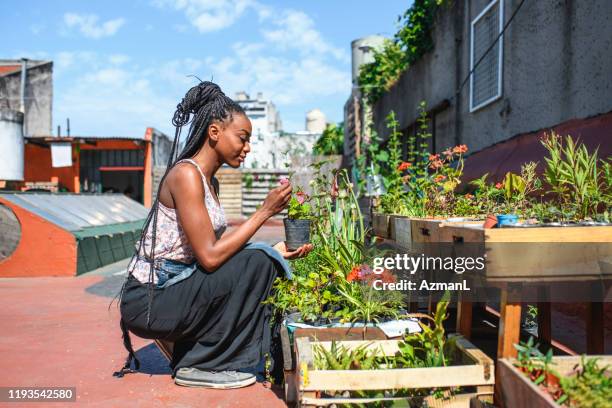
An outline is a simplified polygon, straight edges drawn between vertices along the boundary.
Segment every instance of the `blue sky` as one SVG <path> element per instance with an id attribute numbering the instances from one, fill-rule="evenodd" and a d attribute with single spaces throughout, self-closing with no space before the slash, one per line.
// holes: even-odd
<path id="1" fill-rule="evenodd" d="M 253 95 L 261 91 L 277 105 L 286 131 L 303 130 L 305 113 L 312 108 L 322 109 L 330 122 L 341 121 L 343 106 L 350 92 L 350 41 L 373 33 L 391 37 L 396 29 L 396 19 L 412 1 L 325 0 L 281 1 L 253 0 L 212 0 L 52 1 L 38 0 L 32 1 L 4 0 L 0 19 L 0 33 L 5 40 L 0 58 L 53 59 L 54 65 L 53 129 L 60 123 L 64 129 L 65 117 L 70 117 L 72 135 L 136 135 L 153 126 L 169 134 L 173 133 L 170 119 L 176 105 L 195 80 L 186 76 L 192 73 L 205 80 L 214 79 L 230 97 L 240 89 Z"/>

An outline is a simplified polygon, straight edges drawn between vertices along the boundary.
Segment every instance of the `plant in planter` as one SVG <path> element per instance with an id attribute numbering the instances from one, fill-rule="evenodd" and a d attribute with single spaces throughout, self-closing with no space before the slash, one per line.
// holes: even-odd
<path id="1" fill-rule="evenodd" d="M 308 196 L 299 188 L 290 200 L 288 208 L 288 216 L 283 220 L 284 224 L 287 249 L 290 251 L 296 250 L 303 245 L 310 243 L 311 215 L 311 210 Z M 286 178 L 280 182 L 287 182 Z"/>
<path id="2" fill-rule="evenodd" d="M 515 346 L 518 351 L 518 356 L 514 365 L 521 372 L 543 392 L 547 394 L 559 405 L 574 407 L 583 407 L 608 406 L 612 397 L 612 370 L 610 366 L 600 366 L 598 358 L 587 358 L 582 355 L 580 363 L 574 366 L 573 370 L 565 374 L 555 368 L 555 360 L 551 349 L 544 355 L 538 348 L 538 344 L 534 344 L 533 336 L 525 343 L 521 343 Z"/>
<path id="3" fill-rule="evenodd" d="M 610 158 L 598 161 L 598 148 L 591 154 L 584 144 L 580 143 L 569 136 L 564 139 L 554 132 L 542 138 L 542 143 L 548 152 L 548 157 L 545 157 L 544 179 L 549 190 L 561 213 L 573 213 L 576 221 L 588 219 L 596 219 L 603 213 L 609 211 L 610 205 Z"/>

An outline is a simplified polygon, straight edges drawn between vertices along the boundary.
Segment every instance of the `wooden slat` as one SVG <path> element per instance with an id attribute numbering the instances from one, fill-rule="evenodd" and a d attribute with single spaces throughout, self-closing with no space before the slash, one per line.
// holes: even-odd
<path id="1" fill-rule="evenodd" d="M 493 378 L 485 379 L 483 367 L 476 365 L 462 365 L 458 366 L 419 368 L 374 370 L 310 370 L 308 374 L 309 382 L 303 385 L 303 390 L 307 391 L 326 390 L 378 390 L 408 388 L 438 388 L 482 385 L 495 383 Z"/>
<path id="2" fill-rule="evenodd" d="M 303 398 L 303 405 L 322 406 L 327 406 L 335 404 L 364 404 L 382 401 L 406 401 L 407 404 L 409 400 L 420 398 L 418 397 L 389 397 L 385 398 Z M 425 401 L 428 407 L 461 408 L 468 406 L 470 399 L 483 395 L 490 395 L 490 392 L 477 393 L 472 393 L 458 394 L 453 396 L 449 399 L 438 399 L 432 396 L 426 397 Z"/>
<path id="3" fill-rule="evenodd" d="M 300 337 L 309 337 L 313 341 L 351 340 L 387 340 L 387 337 L 381 329 L 377 327 L 368 327 L 365 331 L 361 328 L 356 327 L 348 328 L 334 327 L 332 328 L 296 328 L 294 335 L 295 338 Z"/>

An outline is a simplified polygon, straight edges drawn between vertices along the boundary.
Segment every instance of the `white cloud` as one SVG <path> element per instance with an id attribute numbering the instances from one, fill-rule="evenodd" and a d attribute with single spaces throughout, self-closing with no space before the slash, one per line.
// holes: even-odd
<path id="1" fill-rule="evenodd" d="M 93 14 L 64 13 L 64 25 L 69 29 L 76 28 L 86 37 L 96 39 L 112 36 L 124 25 L 126 19 L 119 18 L 100 23 L 98 23 L 99 17 Z"/>
<path id="2" fill-rule="evenodd" d="M 314 53 L 323 54 L 329 54 L 337 59 L 345 62 L 349 60 L 348 51 L 333 46 L 326 41 L 324 39 L 320 32 L 315 29 L 315 25 L 313 21 L 308 15 L 303 12 L 294 10 L 287 10 L 280 14 L 279 18 L 275 19 L 273 23 L 277 28 L 272 30 L 264 30 L 263 35 L 269 42 L 283 50 L 293 49 L 298 50 L 302 55 Z"/>
<path id="3" fill-rule="evenodd" d="M 154 0 L 152 3 L 159 7 L 170 7 L 183 12 L 189 21 L 199 32 L 204 33 L 218 31 L 231 26 L 242 17 L 243 14 L 249 9 L 253 9 L 258 13 L 260 20 L 264 19 L 271 14 L 269 8 L 260 4 L 254 0 Z"/>
<path id="4" fill-rule="evenodd" d="M 122 54 L 114 54 L 109 56 L 109 60 L 111 64 L 118 65 L 122 65 L 130 61 L 130 57 L 126 55 Z"/>

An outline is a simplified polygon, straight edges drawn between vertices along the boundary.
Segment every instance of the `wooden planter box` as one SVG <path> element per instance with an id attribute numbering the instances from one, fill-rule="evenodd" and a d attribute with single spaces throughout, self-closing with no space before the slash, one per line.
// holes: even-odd
<path id="1" fill-rule="evenodd" d="M 287 403 L 297 403 L 297 390 L 295 386 L 296 376 L 295 350 L 294 343 L 290 339 L 306 338 L 315 341 L 324 341 L 341 340 L 346 341 L 351 340 L 360 341 L 387 340 L 388 338 L 380 328 L 376 327 L 370 327 L 364 332 L 363 328 L 354 327 L 352 328 L 296 328 L 291 337 L 287 327 L 283 325 L 280 329 L 283 357 L 285 399 Z"/>
<path id="2" fill-rule="evenodd" d="M 374 234 L 379 237 L 388 239 L 390 236 L 390 215 L 388 214 L 377 213 L 373 213 L 372 218 L 372 226 Z"/>
<path id="3" fill-rule="evenodd" d="M 497 373 L 498 387 L 501 401 L 497 401 L 503 407 L 511 408 L 516 407 L 545 408 L 559 407 L 549 395 L 543 391 L 514 366 L 515 359 L 498 359 Z M 580 363 L 582 357 L 576 356 L 562 356 L 558 357 L 553 357 L 554 368 L 559 374 L 567 373 L 571 373 L 576 365 Z M 596 356 L 599 360 L 601 366 L 612 365 L 612 356 Z"/>
<path id="4" fill-rule="evenodd" d="M 490 400 L 493 394 L 494 376 L 493 361 L 482 352 L 466 340 L 460 338 L 457 342 L 456 365 L 445 367 L 367 370 L 314 370 L 313 345 L 318 344 L 328 349 L 331 347 L 331 342 L 314 342 L 307 338 L 296 338 L 296 363 L 298 368 L 294 386 L 297 391 L 298 406 L 304 407 L 327 406 L 333 404 L 350 404 L 380 401 L 406 400 L 406 397 L 372 398 L 327 398 L 321 394 L 325 391 L 353 391 L 464 387 L 474 388 L 470 391 L 466 390 L 456 394 L 448 400 L 436 399 L 432 397 L 425 398 L 430 407 L 440 406 L 469 407 L 469 399 L 477 395 Z M 385 341 L 341 341 L 342 346 L 353 348 L 368 344 L 368 348 L 376 350 L 382 349 L 385 355 L 392 356 L 398 351 L 398 340 L 389 340 Z"/>
<path id="5" fill-rule="evenodd" d="M 482 243 L 482 248 L 472 247 L 472 250 L 486 253 L 487 257 L 486 275 L 488 280 L 508 282 L 592 280 L 612 277 L 612 226 L 517 228 L 498 228 L 484 229 L 481 225 L 467 224 L 465 225 L 444 225 L 439 232 L 441 242 L 470 243 Z"/>

